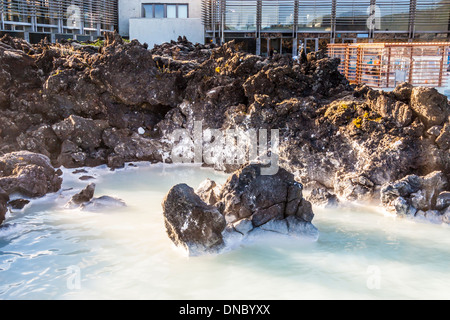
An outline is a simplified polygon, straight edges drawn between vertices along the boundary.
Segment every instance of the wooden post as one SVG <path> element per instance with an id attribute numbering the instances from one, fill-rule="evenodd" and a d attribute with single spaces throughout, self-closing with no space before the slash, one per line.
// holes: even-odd
<path id="1" fill-rule="evenodd" d="M 442 53 L 442 58 L 440 64 L 439 80 L 438 85 L 440 87 L 442 86 L 442 82 L 443 74 L 444 64 L 446 48 L 447 47 L 443 46 L 441 47 Z"/>
<path id="2" fill-rule="evenodd" d="M 410 60 L 409 77 L 409 83 L 412 84 L 413 67 L 413 52 L 414 48 L 412 44 L 411 46 L 410 55 Z"/>
<path id="3" fill-rule="evenodd" d="M 361 67 L 362 54 L 361 51 L 362 51 L 360 46 L 358 46 L 357 49 L 357 53 L 356 70 L 356 79 L 355 77 L 356 84 L 360 84 L 361 82 L 361 74 L 362 76 Z"/>
<path id="4" fill-rule="evenodd" d="M 349 62 L 350 58 L 349 49 L 350 51 L 348 44 L 345 49 L 345 56 L 344 73 L 346 78 L 348 79 L 349 75 Z"/>
<path id="5" fill-rule="evenodd" d="M 390 85 L 390 73 L 391 69 L 390 71 L 391 57 L 391 47 L 388 48 L 388 52 L 387 69 L 387 76 L 386 74 L 387 82 L 387 86 L 389 89 Z"/>

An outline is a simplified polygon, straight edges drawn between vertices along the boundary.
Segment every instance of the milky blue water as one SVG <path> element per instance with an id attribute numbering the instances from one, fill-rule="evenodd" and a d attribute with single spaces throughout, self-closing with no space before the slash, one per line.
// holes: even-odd
<path id="1" fill-rule="evenodd" d="M 161 206 L 165 194 L 174 184 L 183 182 L 195 187 L 208 177 L 222 183 L 226 180 L 226 176 L 207 169 L 191 166 L 174 166 L 157 164 L 125 169 L 112 172 L 105 168 L 90 170 L 89 174 L 96 176 L 96 196 L 106 195 L 120 197 L 129 207 L 98 212 L 63 209 L 72 194 L 87 185 L 69 170 L 65 171 L 63 189 L 74 188 L 36 201 L 22 211 L 16 211 L 9 216 L 5 228 L 0 230 L 0 299 L 405 299 L 450 299 L 450 229 L 446 226 L 419 223 L 385 216 L 379 210 L 365 207 L 343 210 L 316 210 L 314 222 L 321 234 L 318 242 L 272 238 L 249 244 L 244 242 L 240 247 L 222 254 L 190 258 L 174 247 L 165 234 Z"/>

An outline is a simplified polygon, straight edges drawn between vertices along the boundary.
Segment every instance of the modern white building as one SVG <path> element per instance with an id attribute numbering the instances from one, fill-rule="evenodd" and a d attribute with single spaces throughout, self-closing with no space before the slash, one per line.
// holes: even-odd
<path id="1" fill-rule="evenodd" d="M 268 56 L 272 52 L 297 54 L 301 48 L 311 51 L 326 47 L 327 43 L 395 42 L 450 41 L 450 0 L 201 0 L 203 8 L 202 13 L 204 23 L 206 41 L 225 42 L 233 39 L 240 44 L 245 51 Z"/>
<path id="2" fill-rule="evenodd" d="M 111 31 L 116 29 L 117 23 L 117 0 L 4 0 L 0 0 L 0 38 L 5 34 L 24 39 L 32 43 L 37 43 L 45 38 L 49 41 L 53 42 L 57 40 L 68 39 L 73 39 L 81 41 L 94 40 L 101 37 L 105 31 Z"/>
<path id="3" fill-rule="evenodd" d="M 151 49 L 155 44 L 160 44 L 172 40 L 176 40 L 180 36 L 185 36 L 189 41 L 194 42 L 204 43 L 204 28 L 201 18 L 201 0 L 119 0 L 118 6 L 119 18 L 119 33 L 123 36 L 138 40 L 142 43 L 147 43 Z"/>

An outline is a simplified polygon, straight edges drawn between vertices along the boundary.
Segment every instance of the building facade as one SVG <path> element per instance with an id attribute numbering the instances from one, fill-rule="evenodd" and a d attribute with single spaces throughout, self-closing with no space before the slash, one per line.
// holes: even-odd
<path id="1" fill-rule="evenodd" d="M 447 41 L 449 37 L 450 23 L 450 0 L 0 0 L 0 36 L 6 33 L 23 38 L 31 42 L 37 42 L 44 38 L 53 41 L 61 39 L 93 40 L 101 36 L 103 32 L 118 29 L 121 35 L 153 45 L 176 39 L 180 36 L 185 36 L 192 42 L 212 42 L 219 43 L 234 39 L 242 45 L 243 49 L 256 54 L 268 55 L 274 52 L 297 54 L 302 46 L 308 50 L 315 50 L 329 43 L 341 43 L 395 41 Z"/>
<path id="2" fill-rule="evenodd" d="M 117 28 L 117 0 L 0 0 L 0 35 L 4 34 L 8 34 L 25 39 L 30 42 L 35 43 L 45 38 L 52 42 L 62 39 L 74 39 L 82 41 L 93 40 L 101 36 L 104 31 L 110 31 Z"/>
<path id="3" fill-rule="evenodd" d="M 450 14 L 450 0 L 202 0 L 202 20 L 205 26 L 205 33 L 206 41 L 222 42 L 234 39 L 241 43 L 247 51 L 265 55 L 276 52 L 297 54 L 300 48 L 304 47 L 308 50 L 317 50 L 319 46 L 323 47 L 328 43 L 369 42 L 386 41 L 421 41 L 441 39 L 445 42 L 449 36 Z"/>
<path id="4" fill-rule="evenodd" d="M 172 40 L 176 40 L 180 36 L 186 36 L 189 41 L 203 43 L 204 41 L 204 28 L 201 18 L 201 0 L 159 0 L 155 1 L 149 0 L 119 0 L 119 33 L 131 39 L 138 39 L 140 42 L 149 44 L 150 48 L 156 44 L 160 44 Z"/>

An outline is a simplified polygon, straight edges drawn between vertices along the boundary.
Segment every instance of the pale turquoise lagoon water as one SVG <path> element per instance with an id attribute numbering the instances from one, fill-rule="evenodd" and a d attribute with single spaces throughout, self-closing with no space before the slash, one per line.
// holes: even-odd
<path id="1" fill-rule="evenodd" d="M 157 164 L 125 169 L 112 172 L 105 168 L 92 169 L 89 174 L 96 176 L 96 196 L 107 195 L 120 197 L 129 207 L 97 213 L 63 209 L 64 205 L 73 193 L 88 184 L 78 180 L 79 175 L 73 175 L 70 170 L 65 172 L 63 188 L 75 189 L 35 201 L 22 212 L 14 212 L 7 220 L 7 228 L 0 229 L 0 299 L 423 299 L 450 299 L 450 230 L 448 226 L 425 224 L 384 216 L 380 210 L 364 207 L 345 210 L 321 210 L 316 208 L 314 223 L 320 231 L 320 239 L 314 243 L 292 239 L 272 238 L 253 243 L 243 243 L 240 247 L 221 254 L 190 258 L 175 248 L 165 234 L 161 206 L 165 194 L 174 184 L 183 182 L 195 187 L 207 177 L 223 183 L 227 177 L 211 170 L 192 166 L 174 166 Z"/>

